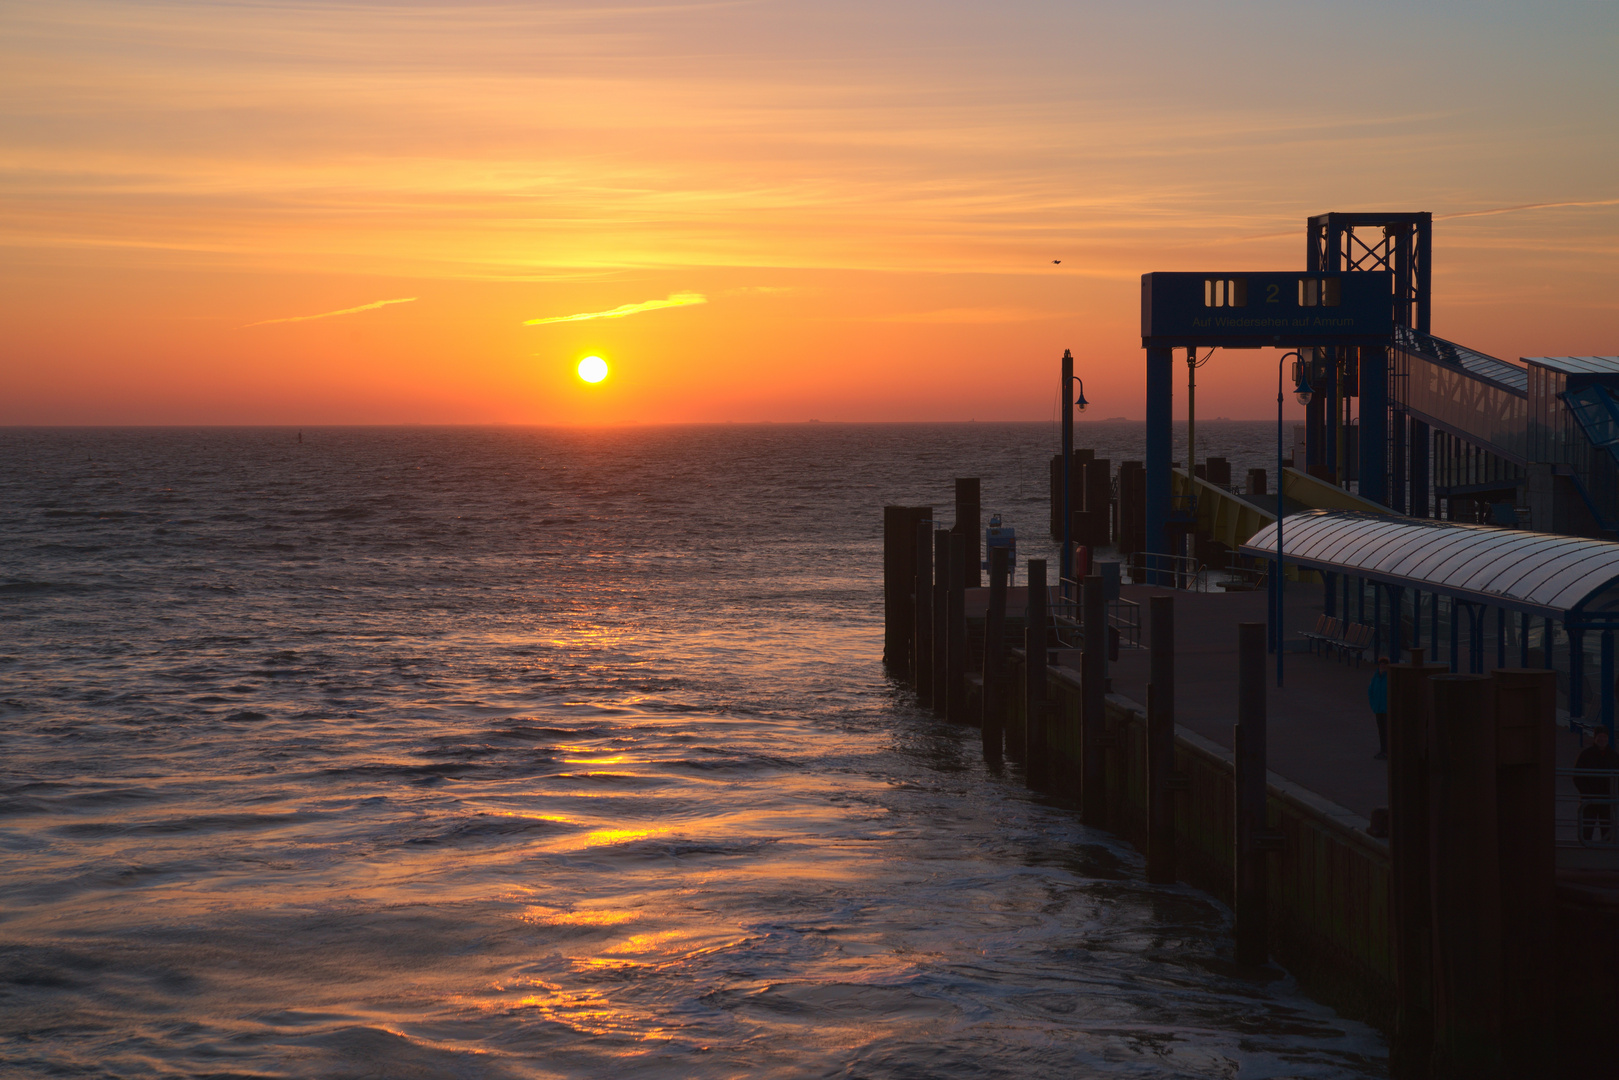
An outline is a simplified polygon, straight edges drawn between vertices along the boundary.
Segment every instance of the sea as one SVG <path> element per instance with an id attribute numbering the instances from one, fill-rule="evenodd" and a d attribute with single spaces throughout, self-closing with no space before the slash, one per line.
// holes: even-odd
<path id="1" fill-rule="evenodd" d="M 1228 909 L 1195 889 L 1147 885 L 1137 851 L 1025 785 L 1017 764 L 985 763 L 978 735 L 925 712 L 882 668 L 881 507 L 933 504 L 948 521 L 955 476 L 981 477 L 983 508 L 1020 530 L 1022 556 L 1049 556 L 1047 494 L 1055 424 L 809 424 L 588 428 L 0 428 L 0 1075 L 12 1078 L 1082 1077 L 1339 1078 L 1386 1076 L 1386 1045 L 1375 1031 L 1311 1000 L 1282 968 L 1256 973 L 1233 964 Z M 1274 462 L 1274 423 L 1199 423 L 1199 455 L 1226 453 L 1236 474 Z M 1142 457 L 1140 423 L 1084 422 L 1077 441 L 1116 461 Z"/>

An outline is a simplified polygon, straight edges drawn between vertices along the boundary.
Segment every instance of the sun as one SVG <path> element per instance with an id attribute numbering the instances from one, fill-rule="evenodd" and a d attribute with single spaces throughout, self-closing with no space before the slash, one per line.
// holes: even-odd
<path id="1" fill-rule="evenodd" d="M 594 384 L 602 382 L 608 374 L 608 364 L 598 356 L 587 356 L 578 363 L 577 372 L 580 378 L 586 382 Z"/>

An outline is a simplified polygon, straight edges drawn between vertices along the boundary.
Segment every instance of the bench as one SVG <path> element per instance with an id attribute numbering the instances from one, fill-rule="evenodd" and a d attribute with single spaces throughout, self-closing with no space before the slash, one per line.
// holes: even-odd
<path id="1" fill-rule="evenodd" d="M 1358 668 L 1366 651 L 1372 644 L 1376 632 L 1370 624 L 1351 623 L 1346 629 L 1341 639 L 1333 644 L 1336 649 L 1346 660 L 1352 656 Z"/>
<path id="2" fill-rule="evenodd" d="M 1342 633 L 1342 622 L 1334 617 L 1323 614 L 1318 617 L 1313 631 L 1299 633 L 1307 642 L 1310 652 L 1314 652 L 1319 644 L 1323 652 L 1340 640 Z"/>
<path id="3" fill-rule="evenodd" d="M 1319 616 L 1313 630 L 1299 633 L 1307 642 L 1312 653 L 1319 646 L 1323 654 L 1329 649 L 1347 660 L 1352 657 L 1358 667 L 1366 651 L 1372 644 L 1375 632 L 1371 625 L 1355 623 L 1345 624 L 1341 619 L 1323 614 Z"/>

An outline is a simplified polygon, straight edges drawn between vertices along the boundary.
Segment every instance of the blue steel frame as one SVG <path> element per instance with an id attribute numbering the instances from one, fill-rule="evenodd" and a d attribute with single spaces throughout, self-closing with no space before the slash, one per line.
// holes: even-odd
<path id="1" fill-rule="evenodd" d="M 1388 271 L 1322 272 L 1220 272 L 1147 273 L 1142 275 L 1142 341 L 1146 356 L 1145 534 L 1143 548 L 1148 584 L 1165 584 L 1157 556 L 1171 555 L 1167 530 L 1170 501 L 1170 462 L 1172 453 L 1173 353 L 1174 347 L 1221 346 L 1229 348 L 1280 347 L 1290 349 L 1351 345 L 1391 348 L 1394 334 L 1394 275 Z M 1205 307 L 1204 281 L 1244 279 L 1256 310 L 1266 306 L 1266 296 L 1274 284 L 1285 301 L 1272 313 L 1251 319 L 1234 314 L 1249 305 Z M 1325 297 L 1329 282 L 1334 283 L 1339 304 L 1300 304 L 1294 286 L 1302 293 L 1306 282 L 1313 282 L 1317 297 Z M 1280 500 L 1282 477 L 1279 465 L 1276 481 Z"/>

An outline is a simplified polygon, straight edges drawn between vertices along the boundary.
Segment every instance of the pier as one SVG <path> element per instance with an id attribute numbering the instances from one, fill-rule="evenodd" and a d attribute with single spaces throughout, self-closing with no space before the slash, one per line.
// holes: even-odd
<path id="1" fill-rule="evenodd" d="M 1580 752 L 1615 726 L 1615 633 L 1619 626 L 1619 357 L 1533 357 L 1517 367 L 1429 335 L 1428 215 L 1328 215 L 1310 220 L 1311 266 L 1302 274 L 1145 274 L 1142 325 L 1147 358 L 1147 432 L 1141 460 L 1112 464 L 1073 444 L 1074 357 L 1062 357 L 1063 442 L 1050 464 L 1056 566 L 1029 558 L 1022 587 L 1007 586 L 1008 563 L 995 552 L 979 584 L 979 481 L 959 478 L 951 521 L 929 507 L 887 508 L 888 667 L 944 718 L 981 727 L 986 757 L 1015 762 L 1027 783 L 1069 803 L 1085 823 L 1124 837 L 1143 851 L 1149 882 L 1191 884 L 1232 905 L 1235 960 L 1257 971 L 1279 962 L 1323 1001 L 1374 1024 L 1390 1038 L 1392 1075 L 1405 1078 L 1610 1077 L 1617 1068 L 1606 1034 L 1619 999 L 1619 770 L 1579 768 Z M 1280 402 L 1289 385 L 1310 410 L 1293 454 L 1233 485 L 1226 459 L 1169 461 L 1170 356 L 1186 347 L 1190 393 L 1200 346 L 1291 348 L 1292 377 L 1278 365 L 1278 440 L 1284 447 Z M 1367 690 L 1379 656 L 1389 657 L 1384 753 Z M 1262 290 L 1313 317 L 1259 319 L 1236 311 Z M 1375 225 L 1382 241 L 1348 243 Z"/>

